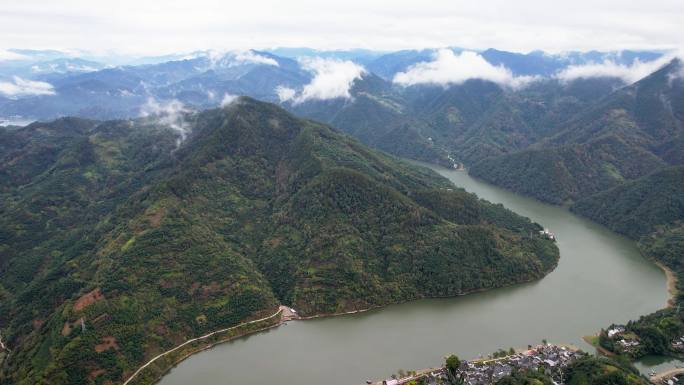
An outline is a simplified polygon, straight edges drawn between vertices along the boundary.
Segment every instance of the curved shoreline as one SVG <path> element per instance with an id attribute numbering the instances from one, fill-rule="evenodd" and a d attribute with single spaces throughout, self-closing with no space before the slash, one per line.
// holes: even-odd
<path id="1" fill-rule="evenodd" d="M 374 306 L 362 309 L 353 310 L 345 312 L 317 314 L 303 317 L 297 316 L 290 316 L 283 314 L 286 308 L 289 314 L 289 308 L 280 304 L 278 311 L 270 316 L 212 332 L 203 336 L 188 340 L 181 344 L 156 356 L 137 369 L 122 385 L 128 385 L 144 369 L 159 359 L 191 343 L 199 341 L 206 338 L 252 324 L 262 322 L 281 314 L 281 319 L 277 322 L 271 325 L 213 342 L 207 345 L 194 349 L 183 355 L 162 371 L 161 375 L 152 382 L 152 384 L 157 383 L 176 366 L 193 355 L 212 348 L 220 344 L 278 327 L 290 320 L 310 320 L 314 319 L 356 314 L 410 302 L 428 299 L 442 299 L 455 298 L 468 295 L 530 283 L 541 280 L 553 271 L 558 265 L 557 261 L 542 277 L 534 278 L 503 286 L 491 288 L 482 288 L 458 294 L 446 296 L 434 296 L 414 299 L 406 301 Z"/>
<path id="2" fill-rule="evenodd" d="M 552 268 L 545 272 L 542 277 L 525 280 L 507 285 L 497 287 L 485 288 L 481 288 L 453 295 L 437 296 L 429 296 L 402 301 L 389 303 L 381 305 L 377 305 L 365 308 L 343 312 L 314 314 L 309 316 L 298 316 L 295 320 L 310 320 L 320 318 L 324 318 L 348 315 L 357 314 L 388 307 L 394 305 L 399 305 L 417 301 L 435 299 L 447 299 L 460 297 L 494 290 L 514 287 L 519 285 L 528 284 L 543 279 L 557 268 L 558 261 Z"/>
<path id="3" fill-rule="evenodd" d="M 278 310 L 273 314 L 269 316 L 255 320 L 242 323 L 241 324 L 211 332 L 205 335 L 188 340 L 177 346 L 169 350 L 163 352 L 152 358 L 130 375 L 128 379 L 121 384 L 126 385 L 130 382 L 136 379 L 136 377 L 139 373 L 159 359 L 180 349 L 189 344 L 206 339 L 215 335 L 231 331 L 243 327 L 261 322 L 263 322 L 282 314 L 283 310 L 283 306 L 279 306 Z M 196 349 L 183 356 L 180 360 L 176 360 L 174 364 L 169 366 L 155 382 L 157 382 L 174 366 L 195 353 L 205 350 L 219 343 L 226 342 L 230 340 L 251 334 L 278 326 L 284 322 L 283 317 L 274 324 L 245 334 L 230 337 L 226 339 L 215 342 L 202 348 Z"/>
<path id="4" fill-rule="evenodd" d="M 673 307 L 675 304 L 677 293 L 677 287 L 678 279 L 675 273 L 668 267 L 660 261 L 656 261 L 652 259 L 657 266 L 665 273 L 666 277 L 666 282 L 667 290 L 670 296 L 666 304 L 666 308 Z"/>
<path id="5" fill-rule="evenodd" d="M 593 340 L 593 338 L 598 338 L 598 335 L 593 335 L 589 336 L 583 336 L 582 339 L 591 346 L 595 348 L 598 352 L 606 356 L 607 356 L 611 357 L 616 355 L 612 352 L 606 349 L 596 342 L 596 344 Z"/>

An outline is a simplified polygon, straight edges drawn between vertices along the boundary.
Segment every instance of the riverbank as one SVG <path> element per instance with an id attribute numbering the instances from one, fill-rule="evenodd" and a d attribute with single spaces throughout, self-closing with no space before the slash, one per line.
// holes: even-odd
<path id="1" fill-rule="evenodd" d="M 200 337 L 191 339 L 171 349 L 159 354 L 137 369 L 122 385 L 134 384 L 138 381 L 143 381 L 143 383 L 156 383 L 175 366 L 184 360 L 197 353 L 209 349 L 218 344 L 224 343 L 245 336 L 274 328 L 296 317 L 290 309 L 281 305 L 275 313 L 269 316 L 212 332 Z M 140 375 L 144 370 L 162 359 L 167 359 L 171 354 L 182 352 L 182 348 L 190 347 L 190 350 L 183 352 L 180 357 L 173 358 L 163 363 L 152 374 Z M 210 340 L 214 336 L 235 332 L 224 338 L 220 338 L 216 340 Z M 210 341 L 198 347 L 192 347 L 193 343 L 204 342 L 206 339 Z M 255 328 L 249 328 L 252 326 L 258 326 Z M 270 325 L 267 323 L 275 321 Z M 242 331 L 243 328 L 249 329 Z"/>
<path id="2" fill-rule="evenodd" d="M 671 295 L 667 302 L 666 307 L 672 307 L 675 305 L 677 293 L 677 287 L 678 279 L 675 273 L 663 263 L 658 261 L 653 261 L 657 266 L 662 269 L 666 276 L 666 282 L 668 293 Z"/>
<path id="3" fill-rule="evenodd" d="M 201 337 L 194 338 L 156 356 L 142 366 L 127 379 L 122 385 L 133 385 L 139 383 L 157 383 L 172 369 L 183 361 L 195 354 L 209 349 L 219 344 L 227 342 L 259 332 L 275 328 L 292 320 L 308 320 L 357 314 L 384 308 L 391 305 L 397 305 L 403 303 L 391 303 L 343 312 L 318 314 L 302 317 L 289 307 L 281 305 L 276 313 L 270 316 L 213 332 Z M 506 287 L 510 287 L 538 281 L 551 272 L 557 267 L 557 262 L 544 276 L 522 281 L 508 286 L 478 289 L 449 296 L 418 298 L 403 302 L 405 303 L 427 299 L 444 299 L 473 294 Z M 278 321 L 262 328 L 249 330 L 209 342 L 203 341 L 211 337 L 257 323 L 266 321 L 277 316 L 280 315 Z M 157 367 L 154 374 L 142 377 L 141 372 L 163 358 L 167 360 Z M 188 350 L 179 351 L 191 344 L 199 342 L 206 342 L 200 346 L 192 347 Z M 180 353 L 171 358 L 165 357 L 174 353 Z"/>
<path id="4" fill-rule="evenodd" d="M 608 350 L 601 346 L 598 342 L 599 336 L 597 335 L 591 335 L 589 336 L 583 336 L 582 339 L 593 347 L 600 353 L 603 355 L 608 356 L 615 356 L 615 353 L 612 352 Z"/>
<path id="5" fill-rule="evenodd" d="M 676 375 L 680 375 L 684 374 L 684 368 L 676 368 L 668 370 L 667 370 L 649 377 L 649 380 L 654 384 L 658 384 Z"/>
<path id="6" fill-rule="evenodd" d="M 537 372 L 542 369 L 563 368 L 587 354 L 572 345 L 556 344 L 542 344 L 531 348 L 517 350 L 512 354 L 508 354 L 502 357 L 493 357 L 473 359 L 462 362 L 457 371 L 465 383 L 480 384 L 492 384 L 504 377 L 518 370 L 529 370 Z M 431 379 L 441 378 L 446 379 L 447 375 L 445 365 L 439 367 L 435 367 L 413 371 L 401 378 L 392 378 L 369 383 L 373 385 L 381 385 L 385 384 L 399 385 L 411 383 L 422 378 Z"/>
<path id="7" fill-rule="evenodd" d="M 456 298 L 490 291 L 500 289 L 509 288 L 532 283 L 537 282 L 543 279 L 558 267 L 559 257 L 553 266 L 540 277 L 536 277 L 524 280 L 508 285 L 474 289 L 469 291 L 463 292 L 457 294 L 441 296 L 431 296 L 415 298 L 403 301 L 372 306 L 365 308 L 347 311 L 331 313 L 323 313 L 306 316 L 297 316 L 297 320 L 309 320 L 364 313 L 373 310 L 378 310 L 394 305 L 400 305 L 417 301 L 435 299 L 445 299 Z"/>

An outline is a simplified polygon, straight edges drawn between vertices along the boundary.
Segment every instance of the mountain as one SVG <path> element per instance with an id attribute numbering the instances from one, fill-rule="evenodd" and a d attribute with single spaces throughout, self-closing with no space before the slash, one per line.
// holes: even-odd
<path id="1" fill-rule="evenodd" d="M 625 180 L 634 179 L 647 174 L 667 164 L 651 153 L 632 146 L 617 136 L 606 136 L 582 145 L 569 145 L 545 148 L 534 148 L 507 155 L 483 159 L 471 167 L 469 171 L 472 175 L 508 189 L 528 195 L 549 203 L 560 204 L 570 203 L 577 200 L 621 184 Z"/>
<path id="2" fill-rule="evenodd" d="M 482 201 L 429 170 L 411 165 L 369 148 L 323 124 L 300 119 L 273 105 L 242 97 L 225 108 L 182 114 L 170 126 L 155 117 L 105 122 L 68 118 L 11 129 L 0 128 L 0 196 L 0 326 L 4 343 L 13 351 L 3 363 L 0 377 L 5 384 L 84 384 L 123 381 L 146 360 L 188 339 L 273 313 L 280 303 L 295 307 L 304 316 L 362 309 L 425 297 L 451 296 L 538 279 L 555 267 L 559 256 L 555 244 L 539 235 L 540 226 L 498 205 Z M 154 368 L 154 377 L 170 368 L 172 360 Z"/>
<path id="3" fill-rule="evenodd" d="M 507 188 L 530 195 L 547 202 L 560 203 L 581 199 L 589 195 L 618 185 L 624 181 L 636 179 L 666 166 L 680 164 L 684 153 L 684 79 L 681 75 L 682 62 L 677 59 L 633 85 L 619 89 L 595 103 L 595 105 L 575 115 L 557 129 L 555 133 L 522 151 L 482 160 L 471 167 L 471 174 Z"/>
<path id="4" fill-rule="evenodd" d="M 551 77 L 571 65 L 579 65 L 609 61 L 619 65 L 631 65 L 638 61 L 643 62 L 655 60 L 663 56 L 661 52 L 637 51 L 626 50 L 622 51 L 604 52 L 595 51 L 581 52 L 575 51 L 553 54 L 540 51 L 534 51 L 527 53 L 510 52 L 491 48 L 478 52 L 487 62 L 495 66 L 502 66 L 508 69 L 516 76 L 536 76 Z M 388 80 L 392 80 L 397 73 L 406 71 L 410 67 L 420 62 L 429 62 L 433 60 L 437 49 L 424 49 L 422 50 L 406 50 L 387 53 L 373 60 L 365 65 L 370 71 Z M 465 50 L 461 48 L 451 47 L 452 51 L 457 54 Z"/>
<path id="5" fill-rule="evenodd" d="M 351 99 L 314 100 L 297 103 L 285 103 L 285 107 L 298 114 L 324 121 L 359 139 L 366 144 L 400 156 L 452 166 L 455 161 L 471 164 L 485 158 L 515 152 L 555 134 L 560 124 L 612 92 L 621 85 L 619 80 L 610 78 L 580 79 L 566 83 L 555 80 L 540 80 L 523 89 L 511 90 L 492 82 L 473 79 L 460 84 L 447 87 L 426 85 L 418 85 L 404 88 L 396 86 L 371 73 L 355 81 L 350 89 Z"/>
<path id="6" fill-rule="evenodd" d="M 96 57 L 82 53 L 78 55 L 54 51 L 11 51 L 23 59 L 0 61 L 0 84 L 0 95 L 8 98 L 0 100 L 0 118 L 16 117 L 26 120 L 47 120 L 65 116 L 76 116 L 95 119 L 108 119 L 138 117 L 150 98 L 161 104 L 177 100 L 191 108 L 201 109 L 219 106 L 225 96 L 244 95 L 271 102 L 279 101 L 278 87 L 301 89 L 318 74 L 299 58 L 304 57 L 341 61 L 352 61 L 365 67 L 367 75 L 379 77 L 390 83 L 395 75 L 418 63 L 432 61 L 436 49 L 398 51 L 389 53 L 360 49 L 341 51 L 324 51 L 305 48 L 276 48 L 270 52 L 253 50 L 220 52 L 216 51 L 197 51 L 191 53 L 142 58 L 120 57 Z M 536 52 L 524 54 L 489 49 L 480 53 L 490 64 L 507 67 L 514 75 L 529 75 L 552 79 L 556 72 L 571 65 L 610 60 L 621 65 L 658 58 L 662 54 L 649 52 L 574 52 L 558 55 Z M 406 125 L 400 125 L 400 133 L 405 137 L 418 137 L 414 134 L 406 135 Z M 388 148 L 406 149 L 408 144 L 403 142 Z M 26 82 L 41 82 L 39 91 L 33 88 L 38 85 Z M 425 141 L 431 135 L 419 133 Z M 403 90 L 395 86 L 397 94 L 402 94 Z M 455 53 L 463 52 L 458 48 L 451 48 Z M 444 154 L 431 154 L 440 157 Z"/>
<path id="7" fill-rule="evenodd" d="M 295 59 L 303 57 L 312 57 L 329 58 L 341 60 L 349 60 L 364 65 L 369 63 L 387 52 L 374 50 L 362 49 L 336 50 L 320 50 L 303 47 L 281 47 L 268 50 L 272 54 L 283 57 Z"/>
<path id="8" fill-rule="evenodd" d="M 673 166 L 635 180 L 627 182 L 606 191 L 590 196 L 579 201 L 572 206 L 572 210 L 597 222 L 601 223 L 622 234 L 634 239 L 653 233 L 660 227 L 674 224 L 684 219 L 684 166 Z"/>
<path id="9" fill-rule="evenodd" d="M 50 94 L 29 95 L 11 98 L 5 101 L 0 100 L 0 116 L 16 116 L 37 119 L 52 119 L 62 116 L 74 116 L 97 119 L 136 118 L 151 100 L 161 104 L 176 100 L 193 108 L 199 109 L 219 106 L 225 96 L 244 95 L 267 101 L 278 101 L 276 88 L 280 86 L 300 87 L 310 81 L 312 75 L 303 69 L 296 60 L 276 56 L 266 52 L 249 50 L 223 53 L 201 52 L 191 57 L 154 64 L 120 66 L 91 71 L 71 72 L 63 74 L 40 75 L 34 78 L 38 81 L 46 82 L 53 88 Z"/>
<path id="10" fill-rule="evenodd" d="M 435 145 L 427 133 L 419 128 L 424 124 L 410 114 L 410 106 L 404 95 L 389 82 L 374 74 L 369 73 L 354 81 L 350 89 L 350 98 L 339 98 L 328 100 L 310 100 L 303 102 L 294 102 L 283 103 L 284 107 L 297 114 L 327 123 L 358 139 L 366 145 L 383 150 L 398 156 L 426 161 L 451 167 L 452 163 L 448 158 L 448 153 L 445 149 Z"/>

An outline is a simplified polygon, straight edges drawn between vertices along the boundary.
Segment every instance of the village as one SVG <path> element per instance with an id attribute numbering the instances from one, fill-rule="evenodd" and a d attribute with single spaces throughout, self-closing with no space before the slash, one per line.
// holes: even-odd
<path id="1" fill-rule="evenodd" d="M 487 358 L 461 362 L 455 375 L 463 385 L 492 385 L 502 378 L 511 374 L 516 370 L 524 370 L 537 371 L 542 370 L 551 377 L 556 385 L 564 384 L 563 370 L 570 364 L 587 354 L 565 346 L 550 344 L 542 344 L 535 347 L 529 346 L 527 350 L 495 358 Z M 391 378 L 375 384 L 375 385 L 427 384 L 433 385 L 449 383 L 447 369 L 444 367 L 440 368 L 423 370 L 403 378 Z"/>
<path id="2" fill-rule="evenodd" d="M 621 325 L 615 325 L 606 331 L 607 337 L 613 341 L 616 346 L 616 350 L 617 350 L 623 353 L 633 353 L 638 350 L 641 344 L 637 335 L 627 331 L 625 326 Z"/>

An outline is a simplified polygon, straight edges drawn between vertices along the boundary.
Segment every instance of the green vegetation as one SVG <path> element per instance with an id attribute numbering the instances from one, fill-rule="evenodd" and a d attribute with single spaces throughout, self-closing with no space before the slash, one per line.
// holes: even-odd
<path id="1" fill-rule="evenodd" d="M 639 375 L 639 373 L 629 362 L 619 359 L 611 359 L 603 357 L 586 356 L 569 365 L 563 372 L 563 378 L 566 384 L 573 385 L 647 385 L 648 381 Z M 496 385 L 549 385 L 553 383 L 551 378 L 547 374 L 534 371 L 515 371 L 511 375 L 503 378 L 496 382 Z"/>
<path id="2" fill-rule="evenodd" d="M 644 255 L 661 263 L 673 272 L 677 280 L 674 308 L 665 309 L 627 324 L 625 332 L 609 337 L 606 331 L 602 331 L 599 337 L 599 345 L 611 351 L 636 357 L 648 354 L 682 354 L 684 346 L 680 346 L 675 343 L 684 333 L 684 314 L 678 311 L 683 298 L 684 266 L 684 229 L 682 221 L 684 217 L 684 165 L 668 168 L 645 177 L 624 184 L 582 200 L 573 205 L 572 210 L 582 214 L 638 241 L 638 247 Z"/>
<path id="3" fill-rule="evenodd" d="M 683 123 L 684 109 L 684 82 L 672 75 L 681 70 L 682 62 L 674 59 L 670 64 L 632 85 L 619 90 L 598 101 L 590 107 L 567 116 L 567 121 L 558 121 L 547 135 L 521 151 L 513 149 L 506 154 L 498 156 L 489 156 L 474 163 L 470 169 L 471 174 L 501 186 L 556 204 L 578 201 L 591 195 L 639 178 L 671 165 L 681 164 L 684 159 Z"/>
<path id="4" fill-rule="evenodd" d="M 469 170 L 470 174 L 498 185 L 550 203 L 561 204 L 572 202 L 621 184 L 626 179 L 636 179 L 664 166 L 665 162 L 652 154 L 632 146 L 617 136 L 612 135 L 593 140 L 585 144 L 575 144 L 556 147 L 535 148 L 499 157 L 487 158 L 473 165 Z"/>
<path id="5" fill-rule="evenodd" d="M 0 327 L 4 341 L 13 351 L 2 364 L 0 384 L 79 384 L 120 383 L 148 359 L 193 337 L 273 314 L 280 303 L 295 307 L 301 315 L 335 313 L 427 297 L 451 296 L 538 279 L 555 267 L 559 256 L 555 244 L 538 236 L 540 226 L 501 207 L 477 199 L 429 170 L 416 167 L 369 149 L 323 125 L 297 118 L 272 105 L 245 98 L 228 107 L 185 116 L 185 125 L 193 131 L 177 149 L 178 133 L 151 120 L 96 122 L 68 118 L 15 130 L 0 129 Z M 138 380 L 149 384 L 179 356 L 167 357 Z M 188 346 L 189 351 L 205 345 Z"/>
<path id="6" fill-rule="evenodd" d="M 603 224 L 615 231 L 637 240 L 642 237 L 653 233 L 664 225 L 672 225 L 684 219 L 684 166 L 674 166 L 634 181 L 627 182 L 614 188 L 578 201 L 572 208 L 572 210 L 595 221 Z M 649 241 L 645 239 L 651 248 L 656 246 Z"/>
<path id="7" fill-rule="evenodd" d="M 451 354 L 453 355 L 448 356 L 446 360 L 446 369 L 452 374 L 454 374 L 456 370 L 460 367 L 461 363 L 460 359 L 455 355 Z"/>

